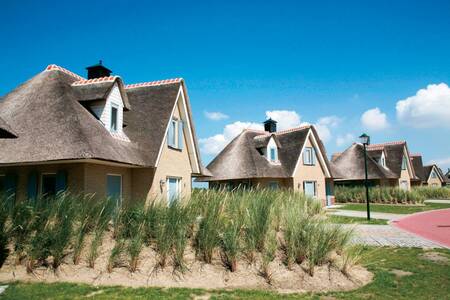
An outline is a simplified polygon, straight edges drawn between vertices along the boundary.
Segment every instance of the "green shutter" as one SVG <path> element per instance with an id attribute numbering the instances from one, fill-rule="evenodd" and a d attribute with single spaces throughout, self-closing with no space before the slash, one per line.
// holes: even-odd
<path id="1" fill-rule="evenodd" d="M 56 176 L 56 193 L 64 192 L 67 188 L 67 172 L 64 170 L 59 170 Z"/>
<path id="2" fill-rule="evenodd" d="M 38 173 L 36 172 L 31 172 L 28 177 L 27 190 L 28 195 L 28 199 L 32 200 L 36 200 L 38 193 Z"/>
<path id="3" fill-rule="evenodd" d="M 183 130 L 183 121 L 179 120 L 181 121 L 178 121 L 178 147 L 179 149 L 183 149 L 183 135 L 184 137 Z"/>

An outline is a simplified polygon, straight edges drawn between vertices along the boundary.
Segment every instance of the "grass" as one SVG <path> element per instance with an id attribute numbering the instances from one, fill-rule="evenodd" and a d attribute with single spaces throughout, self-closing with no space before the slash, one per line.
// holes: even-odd
<path id="1" fill-rule="evenodd" d="M 388 220 L 378 219 L 372 219 L 368 222 L 366 218 L 354 217 L 343 216 L 335 215 L 329 215 L 328 218 L 332 223 L 339 224 L 361 224 L 382 225 L 386 225 L 388 224 Z"/>
<path id="2" fill-rule="evenodd" d="M 371 204 L 370 208 L 372 212 L 378 212 L 400 214 L 409 214 L 426 211 L 438 209 L 450 208 L 450 204 L 434 203 L 425 203 L 425 205 L 407 205 L 409 206 L 401 205 L 377 204 Z M 366 211 L 366 204 L 352 203 L 348 203 L 343 205 L 340 209 L 347 210 Z"/>
<path id="3" fill-rule="evenodd" d="M 269 291 L 247 290 L 211 290 L 176 288 L 131 288 L 103 286 L 98 287 L 82 284 L 58 283 L 24 283 L 18 282 L 10 284 L 2 296 L 2 299 L 77 299 L 83 298 L 98 299 L 193 299 L 200 296 L 208 296 L 212 299 L 342 299 L 449 299 L 450 291 L 450 263 L 438 263 L 423 259 L 421 255 L 428 250 L 413 248 L 377 248 L 367 247 L 362 250 L 361 263 L 367 268 L 374 273 L 374 282 L 353 291 L 341 292 L 293 294 L 279 294 Z M 394 270 L 401 270 L 412 274 L 407 276 L 398 276 L 391 272 Z M 450 250 L 433 250 L 450 259 Z"/>

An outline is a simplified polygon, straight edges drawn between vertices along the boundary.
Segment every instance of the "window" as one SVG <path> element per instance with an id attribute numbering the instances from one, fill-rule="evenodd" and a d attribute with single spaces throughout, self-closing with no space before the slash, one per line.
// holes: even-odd
<path id="1" fill-rule="evenodd" d="M 169 147 L 181 150 L 183 146 L 183 122 L 182 120 L 172 119 L 169 126 L 167 141 Z"/>
<path id="2" fill-rule="evenodd" d="M 106 196 L 111 199 L 115 201 L 119 204 L 122 198 L 122 175 L 108 174 L 107 177 L 107 185 Z"/>
<path id="3" fill-rule="evenodd" d="M 316 182 L 314 181 L 304 181 L 303 183 L 304 193 L 306 196 L 315 197 L 316 195 Z"/>
<path id="4" fill-rule="evenodd" d="M 314 149 L 311 147 L 305 147 L 303 153 L 303 164 L 306 165 L 313 165 L 315 164 L 314 159 Z"/>
<path id="5" fill-rule="evenodd" d="M 404 180 L 403 179 L 400 183 L 400 189 L 405 190 L 409 190 L 409 186 L 408 181 Z"/>
<path id="6" fill-rule="evenodd" d="M 55 172 L 50 174 L 42 174 L 41 181 L 41 195 L 45 197 L 51 197 L 56 195 L 57 188 L 56 187 L 56 176 Z"/>
<path id="7" fill-rule="evenodd" d="M 274 162 L 278 160 L 277 155 L 277 149 L 275 147 L 271 147 L 269 151 L 270 153 L 270 161 Z"/>
<path id="8" fill-rule="evenodd" d="M 383 156 L 381 159 L 381 164 L 384 168 L 385 166 L 385 159 Z"/>
<path id="9" fill-rule="evenodd" d="M 432 171 L 430 176 L 432 177 L 430 178 L 436 178 L 437 176 L 434 170 Z"/>
<path id="10" fill-rule="evenodd" d="M 268 187 L 270 188 L 268 189 L 275 190 L 279 188 L 279 186 L 278 182 L 274 181 L 273 182 L 269 182 Z"/>
<path id="11" fill-rule="evenodd" d="M 168 202 L 169 204 L 179 199 L 181 195 L 181 178 L 169 177 L 167 179 L 167 194 Z"/>
<path id="12" fill-rule="evenodd" d="M 407 170 L 407 163 L 406 156 L 403 156 L 402 163 L 402 170 Z"/>
<path id="13" fill-rule="evenodd" d="M 111 119 L 110 128 L 111 132 L 117 132 L 117 131 L 118 125 L 117 127 L 118 121 L 118 108 L 114 106 L 112 106 L 111 109 Z"/>

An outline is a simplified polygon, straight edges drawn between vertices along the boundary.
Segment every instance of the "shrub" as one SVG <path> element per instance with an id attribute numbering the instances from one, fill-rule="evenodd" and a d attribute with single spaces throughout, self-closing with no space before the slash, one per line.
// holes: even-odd
<path id="1" fill-rule="evenodd" d="M 419 195 L 424 198 L 427 199 L 434 199 L 438 200 L 443 199 L 450 199 L 450 189 L 445 187 L 416 187 L 412 190 L 414 191 Z"/>
<path id="2" fill-rule="evenodd" d="M 399 188 L 387 187 L 370 187 L 369 190 L 370 201 L 374 203 L 397 204 L 412 204 L 423 203 L 426 197 L 420 191 L 415 188 L 408 191 Z M 366 200 L 366 196 L 365 187 L 357 187 L 335 186 L 335 198 L 336 202 L 343 203 L 347 202 L 360 203 L 364 203 Z"/>

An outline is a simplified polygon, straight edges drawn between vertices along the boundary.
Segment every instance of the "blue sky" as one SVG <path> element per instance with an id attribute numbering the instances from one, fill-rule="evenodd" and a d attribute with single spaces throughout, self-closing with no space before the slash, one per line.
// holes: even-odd
<path id="1" fill-rule="evenodd" d="M 127 4 L 123 1 L 83 2 L 5 1 L 0 12 L 0 35 L 2 42 L 0 49 L 0 95 L 6 93 L 50 64 L 55 63 L 84 76 L 86 67 L 101 60 L 128 83 L 180 77 L 186 80 L 192 104 L 198 137 L 201 141 L 204 162 L 209 162 L 216 152 L 242 127 L 255 126 L 269 115 L 281 117 L 279 126 L 284 127 L 308 122 L 319 126 L 329 154 L 344 149 L 363 131 L 369 133 L 374 143 L 392 140 L 407 140 L 411 152 L 422 152 L 425 162 L 438 161 L 443 168 L 450 167 L 450 22 L 450 5 L 448 1 L 379 1 L 369 4 L 364 1 L 321 1 L 313 4 L 299 1 L 204 1 L 169 1 Z M 217 120 L 208 118 L 206 112 L 219 112 L 227 117 L 217 114 L 211 116 Z M 397 102 L 406 99 L 401 108 L 396 109 Z"/>

